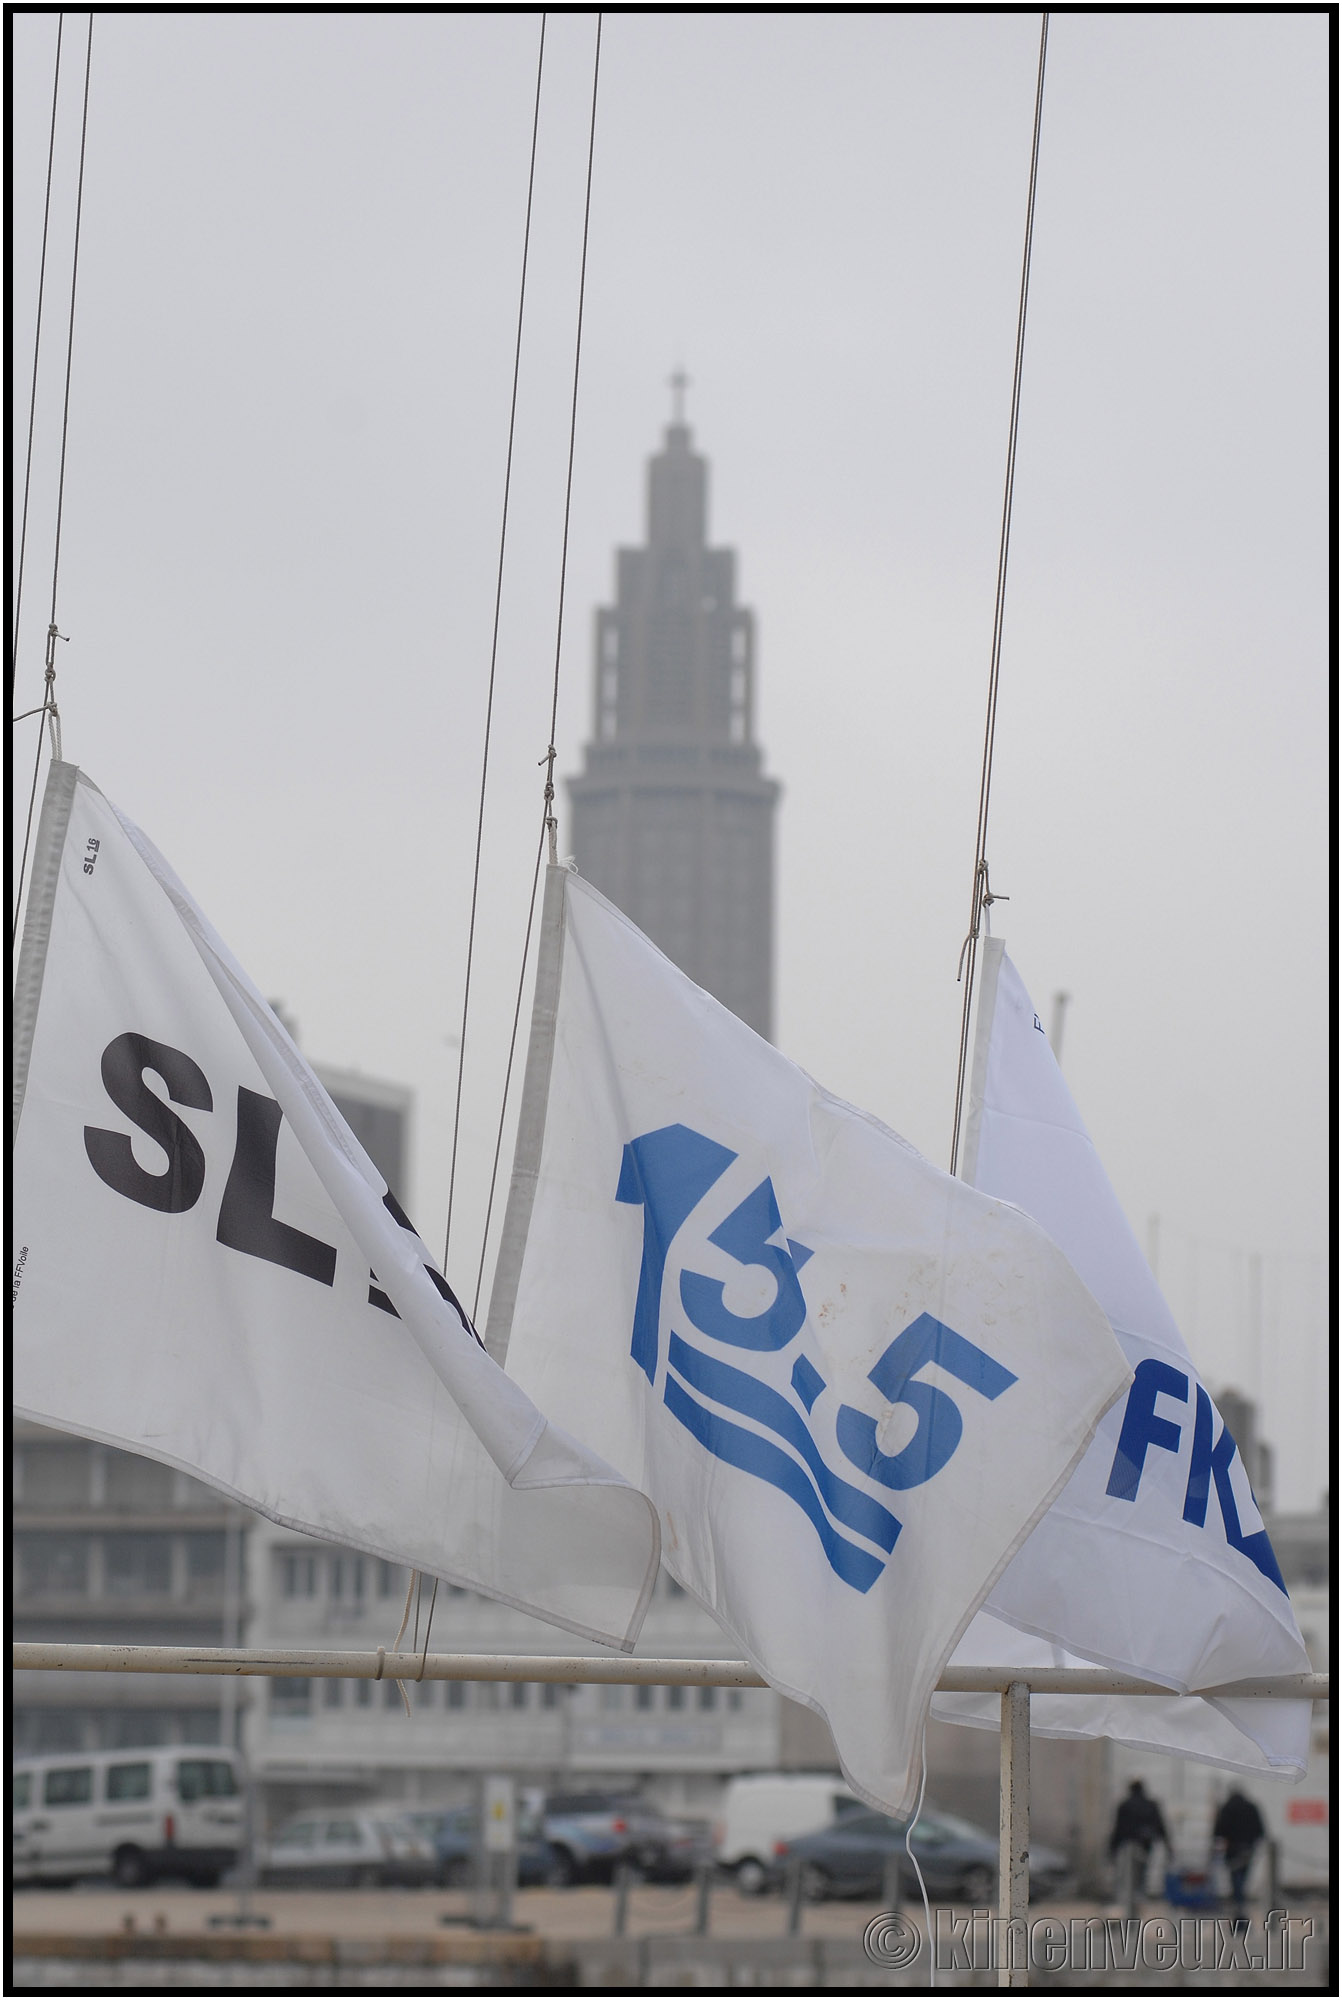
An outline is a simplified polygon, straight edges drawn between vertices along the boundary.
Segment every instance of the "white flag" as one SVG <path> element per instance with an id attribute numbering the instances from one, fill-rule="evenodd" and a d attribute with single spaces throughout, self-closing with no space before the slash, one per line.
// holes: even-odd
<path id="1" fill-rule="evenodd" d="M 1127 1398 L 1108 1413 L 1071 1481 L 995 1585 L 955 1656 L 959 1664 L 1103 1664 L 1186 1692 L 1250 1678 L 1309 1672 L 1309 1661 L 1241 1459 L 1197 1372 L 1082 1123 L 1022 982 L 998 939 L 985 946 L 964 1172 L 974 1185 L 1024 1209 L 1048 1231 L 1104 1308 L 1135 1372 Z M 1143 1748 L 1164 1749 L 1240 1769 L 1295 1774 L 1306 1766 L 1310 1709 L 1308 1702 L 1035 1696 L 1031 1727 L 1047 1735 L 1110 1735 Z M 939 1717 L 997 1727 L 997 1705 L 972 1696 L 936 1696 L 932 1710 Z"/>
<path id="2" fill-rule="evenodd" d="M 151 844 L 71 765 L 53 764 L 44 805 L 16 992 L 13 1387 L 19 1414 L 180 1466 L 277 1521 L 478 1589 L 590 1637 L 631 1648 L 655 1579 L 658 1529 L 651 1505 L 590 1452 L 555 1430 L 488 1356 L 382 1180 L 283 1029 Z"/>
<path id="3" fill-rule="evenodd" d="M 907 1813 L 917 1792 L 921 1726 L 938 1673 L 982 1594 L 1067 1476 L 1101 1413 L 1128 1382 L 1128 1370 L 1101 1313 L 1055 1247 L 1029 1219 L 947 1177 L 886 1127 L 828 1094 L 674 967 L 617 910 L 573 874 L 549 871 L 537 1000 L 512 1193 L 488 1340 L 528 1392 L 657 1502 L 667 1567 L 714 1615 L 772 1685 L 826 1717 L 853 1789 L 880 1808 Z"/>

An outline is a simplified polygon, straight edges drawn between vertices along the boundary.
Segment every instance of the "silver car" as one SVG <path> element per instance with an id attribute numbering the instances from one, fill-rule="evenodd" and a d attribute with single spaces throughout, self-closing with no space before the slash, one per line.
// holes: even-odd
<path id="1" fill-rule="evenodd" d="M 347 1809 L 341 1811 L 304 1813 L 289 1821 L 265 1847 L 259 1861 L 261 1880 L 269 1886 L 419 1886 L 435 1882 L 439 1868 L 434 1846 L 403 1812 Z"/>

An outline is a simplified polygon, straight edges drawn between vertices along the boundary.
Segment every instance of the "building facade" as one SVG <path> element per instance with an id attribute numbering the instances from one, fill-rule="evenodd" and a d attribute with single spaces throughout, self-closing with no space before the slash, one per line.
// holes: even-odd
<path id="1" fill-rule="evenodd" d="M 427 1682 L 407 1686 L 408 1713 L 396 1681 L 272 1679 L 248 1716 L 247 1751 L 271 1824 L 312 1804 L 374 1797 L 426 1804 L 465 1802 L 484 1773 L 512 1773 L 525 1785 L 543 1790 L 588 1786 L 646 1789 L 670 1808 L 707 1817 L 714 1809 L 723 1778 L 735 1771 L 773 1767 L 779 1762 L 781 1703 L 772 1690 L 559 1685 L 539 1682 Z M 406 1604 L 406 1571 L 260 1522 L 251 1547 L 257 1610 L 252 1643 L 279 1648 L 393 1648 Z M 468 1654 L 608 1656 L 603 1649 L 474 1592 L 440 1583 L 429 1627 L 430 1584 L 424 1588 L 418 1612 L 418 1647 Z M 714 1622 L 663 1573 L 637 1649 L 656 1657 L 722 1657 L 730 1652 Z M 413 1655 L 416 1627 L 413 1615 L 400 1650 Z"/>
<path id="2" fill-rule="evenodd" d="M 646 543 L 617 551 L 615 604 L 596 613 L 592 733 L 581 774 L 569 780 L 571 844 L 578 868 L 690 976 L 765 1037 L 772 1034 L 774 820 L 779 787 L 764 774 L 755 734 L 755 642 L 753 613 L 735 602 L 735 551 L 707 543 L 708 466 L 678 413 L 648 468 Z"/>
<path id="3" fill-rule="evenodd" d="M 189 1475 L 140 1456 L 24 1421 L 14 1422 L 11 1485 L 13 1551 L 11 1614 L 14 1639 L 50 1642 L 220 1646 L 234 1642 L 247 1623 L 246 1539 L 253 1517 Z M 248 1685 L 189 1676 L 20 1671 L 13 1676 L 11 1722 L 16 1755 L 178 1744 L 214 1744 L 232 1737 L 234 1715 L 253 1691 Z"/>

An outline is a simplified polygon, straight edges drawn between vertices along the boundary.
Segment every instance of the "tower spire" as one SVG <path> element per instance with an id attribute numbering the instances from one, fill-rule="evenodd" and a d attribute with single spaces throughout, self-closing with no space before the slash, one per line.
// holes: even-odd
<path id="1" fill-rule="evenodd" d="M 754 623 L 751 611 L 737 601 L 734 551 L 708 543 L 708 460 L 693 448 L 684 415 L 685 370 L 678 366 L 668 382 L 674 397 L 672 420 L 648 465 L 646 542 L 617 553 L 615 602 L 596 612 L 593 732 L 582 773 L 569 781 L 573 849 L 582 872 L 686 972 L 762 1035 L 772 1031 L 773 823 L 779 788 L 764 772 L 754 729 Z"/>

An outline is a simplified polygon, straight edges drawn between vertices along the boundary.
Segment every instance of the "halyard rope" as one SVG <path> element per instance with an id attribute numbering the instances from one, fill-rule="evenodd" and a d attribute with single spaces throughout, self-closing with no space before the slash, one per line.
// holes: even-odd
<path id="1" fill-rule="evenodd" d="M 37 298 L 33 364 L 27 439 L 20 543 L 17 561 L 16 586 L 9 671 L 10 698 L 12 702 L 16 670 L 31 479 L 32 459 L 47 256 L 64 15 L 58 16 L 45 196 Z"/>
<path id="2" fill-rule="evenodd" d="M 535 863 L 517 997 L 511 1032 L 473 1307 L 472 1318 L 477 1314 L 483 1281 L 512 1072 L 514 1065 L 542 857 L 548 844 L 550 863 L 557 862 L 556 820 L 553 815 L 555 747 L 560 681 L 560 672 L 582 338 L 603 15 L 598 12 L 593 64 L 588 152 L 570 420 L 570 427 L 549 736 L 546 755 L 540 760 L 546 770 L 541 836 Z"/>
<path id="3" fill-rule="evenodd" d="M 69 411 L 86 147 L 93 13 L 89 13 L 72 260 L 69 318 L 52 573 L 51 604 L 46 648 L 44 696 L 12 923 L 11 942 L 17 937 L 43 744 L 49 718 L 54 756 L 61 758 L 60 719 L 55 697 L 55 643 L 65 636 L 57 630 L 56 615 L 69 418 Z M 14 660 L 16 664 L 18 631 L 16 606 Z M 54 139 L 55 98 L 53 94 L 53 143 Z M 34 366 L 34 398 L 36 390 L 36 356 Z M 45 224 L 43 261 L 45 261 Z M 25 487 L 25 523 L 27 500 Z"/>

